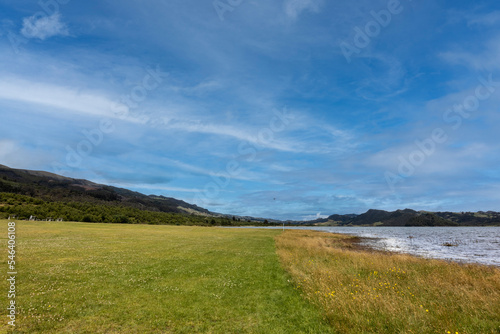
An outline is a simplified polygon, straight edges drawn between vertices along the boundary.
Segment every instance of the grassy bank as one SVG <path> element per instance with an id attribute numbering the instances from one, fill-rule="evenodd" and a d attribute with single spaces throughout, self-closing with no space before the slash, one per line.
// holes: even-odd
<path id="1" fill-rule="evenodd" d="M 277 251 L 284 266 L 294 278 L 295 287 L 308 299 L 322 308 L 326 317 L 332 326 L 339 333 L 500 333 L 500 269 L 473 265 L 461 265 L 443 261 L 422 259 L 410 256 L 390 254 L 362 249 L 354 237 L 311 231 L 290 230 L 276 237 Z"/>
<path id="2" fill-rule="evenodd" d="M 194 227 L 38 222 L 18 221 L 17 226 L 17 295 L 18 315 L 16 333 L 329 333 L 332 328 L 322 320 L 319 310 L 303 299 L 290 283 L 289 278 L 280 265 L 275 249 L 274 237 L 281 232 L 270 230 L 207 228 Z M 5 276 L 7 271 L 7 221 L 0 221 L 1 240 L 0 263 Z M 0 325 L 0 332 L 7 332 L 7 281 L 0 280 L 0 303 L 4 310 Z"/>

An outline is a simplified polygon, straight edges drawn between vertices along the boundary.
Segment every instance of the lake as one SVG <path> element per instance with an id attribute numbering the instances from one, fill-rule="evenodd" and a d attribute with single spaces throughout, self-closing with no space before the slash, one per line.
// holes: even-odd
<path id="1" fill-rule="evenodd" d="M 292 227 L 286 226 L 285 229 L 301 229 L 316 230 L 353 235 L 366 238 L 363 243 L 374 248 L 378 249 L 411 254 L 424 257 L 451 260 L 459 262 L 470 262 L 488 265 L 500 266 L 500 227 L 309 227 Z"/>

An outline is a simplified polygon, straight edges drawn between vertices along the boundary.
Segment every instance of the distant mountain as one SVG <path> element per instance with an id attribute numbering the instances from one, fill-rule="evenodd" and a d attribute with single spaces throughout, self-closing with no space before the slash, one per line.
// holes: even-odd
<path id="1" fill-rule="evenodd" d="M 284 222 L 271 219 L 236 216 L 211 212 L 198 206 L 173 198 L 154 195 L 146 195 L 126 189 L 95 183 L 87 180 L 70 178 L 47 172 L 14 169 L 0 164 L 0 217 L 7 217 L 12 214 L 20 215 L 20 218 L 25 219 L 33 215 L 43 219 L 61 217 L 68 220 L 95 222 L 212 225 L 256 225 L 279 224 Z M 286 224 L 301 225 L 346 226 L 500 226 L 500 213 L 492 211 L 484 212 L 435 212 L 417 211 L 409 209 L 389 211 L 371 209 L 362 214 L 331 215 L 327 218 L 310 221 L 287 221 Z"/>
<path id="2" fill-rule="evenodd" d="M 20 219 L 32 219 L 43 220 L 60 219 L 70 221 L 113 223 L 133 223 L 192 225 L 205 225 L 209 226 L 218 225 L 264 225 L 271 224 L 278 221 L 263 218 L 245 217 L 216 213 L 187 202 L 173 198 L 155 195 L 147 195 L 126 189 L 95 183 L 87 180 L 70 178 L 48 172 L 14 169 L 0 164 L 0 219 L 15 215 Z"/>
<path id="3" fill-rule="evenodd" d="M 456 226 L 457 224 L 451 221 L 439 217 L 431 213 L 422 214 L 422 213 L 409 209 L 399 210 L 393 212 L 389 212 L 381 210 L 372 210 L 360 215 L 352 220 L 353 225 L 372 225 L 395 226 Z"/>
<path id="4" fill-rule="evenodd" d="M 397 210 L 392 212 L 381 210 L 370 209 L 365 213 L 359 215 L 355 214 L 340 215 L 336 214 L 330 216 L 324 219 L 320 219 L 303 223 L 307 225 L 340 226 L 489 226 L 493 225 L 500 226 L 500 213 L 491 211 L 473 213 L 469 212 L 465 213 L 416 211 L 411 209 Z"/>
<path id="5" fill-rule="evenodd" d="M 494 225 L 500 226 L 500 212 L 490 211 L 485 212 L 481 211 L 477 212 L 435 212 L 434 214 L 442 218 L 453 221 L 459 225 L 476 225 L 480 226 Z"/>
<path id="6" fill-rule="evenodd" d="M 19 194 L 24 195 L 52 202 L 56 201 L 73 202 L 83 202 L 108 205 L 116 205 L 150 211 L 173 213 L 182 213 L 202 215 L 213 215 L 210 211 L 192 204 L 187 203 L 181 200 L 162 196 L 151 195 L 147 195 L 121 188 L 99 184 L 87 180 L 70 178 L 54 174 L 48 172 L 17 169 L 13 169 L 0 164 L 0 192 Z"/>

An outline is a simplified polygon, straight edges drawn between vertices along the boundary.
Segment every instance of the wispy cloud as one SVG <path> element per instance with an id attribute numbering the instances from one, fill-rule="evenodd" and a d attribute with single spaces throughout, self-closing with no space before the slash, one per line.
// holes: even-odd
<path id="1" fill-rule="evenodd" d="M 139 184 L 123 182 L 115 183 L 112 182 L 109 184 L 114 186 L 128 189 L 132 188 L 136 190 L 149 191 L 173 192 L 190 193 L 197 193 L 201 190 L 194 188 L 175 187 L 163 185 Z"/>
<path id="2" fill-rule="evenodd" d="M 291 19 L 297 19 L 303 11 L 307 11 L 315 13 L 319 12 L 321 6 L 323 2 L 322 0 L 285 0 L 284 5 L 284 9 L 287 16 Z"/>
<path id="3" fill-rule="evenodd" d="M 318 219 L 326 218 L 330 215 L 325 215 L 320 213 L 322 212 L 319 212 L 313 215 L 307 215 L 302 217 L 302 220 L 306 221 Z"/>
<path id="4" fill-rule="evenodd" d="M 16 144 L 13 140 L 0 140 L 0 157 L 1 161 L 5 161 L 8 160 L 9 156 L 16 152 L 18 150 L 18 146 Z"/>
<path id="5" fill-rule="evenodd" d="M 228 175 L 224 169 L 218 170 L 211 169 L 191 164 L 177 160 L 166 158 L 161 158 L 160 160 L 163 165 L 167 166 L 171 166 L 184 172 L 193 173 L 200 175 L 211 177 L 225 177 Z M 262 180 L 265 178 L 265 174 L 260 174 L 256 172 L 252 172 L 245 169 L 240 166 L 238 169 L 238 173 L 231 174 L 231 178 L 236 180 L 251 181 L 255 181 Z M 155 157 L 151 157 L 152 160 Z"/>
<path id="6" fill-rule="evenodd" d="M 263 136 L 259 137 L 259 132 L 261 129 L 257 128 L 253 131 L 248 131 L 246 125 L 234 126 L 219 124 L 209 124 L 196 121 L 187 122 L 185 121 L 175 121 L 166 126 L 169 128 L 190 132 L 202 133 L 205 134 L 228 137 L 236 139 L 242 142 L 248 142 L 260 147 L 290 152 L 299 152 L 303 151 L 296 143 L 272 137 L 265 137 Z M 267 134 L 272 132 L 265 132 Z"/>
<path id="7" fill-rule="evenodd" d="M 63 111 L 72 111 L 79 114 L 85 114 L 94 116 L 105 117 L 113 116 L 113 112 L 111 111 L 111 107 L 115 102 L 98 93 L 90 91 L 83 91 L 77 88 L 61 86 L 43 82 L 36 82 L 14 77 L 3 77 L 0 81 L 0 99 L 10 100 L 37 105 L 41 105 L 51 107 L 50 113 L 60 113 Z"/>
<path id="8" fill-rule="evenodd" d="M 17 168 L 33 169 L 35 165 L 37 169 L 44 169 L 38 166 L 45 166 L 50 163 L 53 156 L 50 152 L 42 152 L 37 145 L 31 145 L 25 142 L 9 139 L 4 139 L 0 138 L 0 164 L 6 165 L 10 167 Z M 4 137 L 5 133 L 2 133 L 2 137 Z"/>
<path id="9" fill-rule="evenodd" d="M 61 16 L 59 12 L 57 12 L 49 16 L 43 15 L 38 14 L 43 12 L 39 12 L 32 16 L 23 19 L 23 26 L 21 30 L 22 35 L 28 38 L 37 38 L 41 40 L 56 36 L 65 36 L 69 35 L 69 32 L 67 26 L 61 22 Z"/>
<path id="10" fill-rule="evenodd" d="M 0 62 L 7 65 L 0 68 L 0 160 L 15 167 L 51 170 L 53 161 L 65 163 L 69 148 L 77 151 L 88 146 L 88 131 L 96 130 L 101 118 L 112 118 L 115 130 L 85 154 L 79 167 L 68 168 L 68 176 L 103 180 L 188 201 L 209 182 L 222 181 L 229 161 L 239 162 L 240 170 L 207 205 L 211 208 L 260 216 L 288 218 L 364 211 L 371 207 L 390 209 L 412 206 L 416 209 L 486 209 L 493 204 L 491 192 L 499 187 L 497 150 L 500 95 L 495 91 L 455 132 L 443 117 L 447 109 L 473 95 L 480 76 L 500 82 L 500 45 L 498 4 L 493 0 L 481 2 L 400 2 L 405 11 L 386 20 L 387 1 L 317 0 L 249 1 L 234 9 L 222 23 L 209 0 L 148 2 L 127 0 L 107 3 L 97 10 L 94 3 L 70 1 L 57 13 L 41 14 L 41 5 L 36 2 L 2 6 L 5 19 L 1 21 Z M 426 139 L 436 127 L 446 128 L 450 140 L 436 148 L 436 153 L 392 195 L 384 179 L 384 171 L 397 169 L 399 155 L 408 156 L 415 148 L 415 139 Z M 141 89 L 147 69 L 159 66 L 166 73 L 155 91 Z M 337 45 L 342 39 L 366 46 L 349 66 Z M 275 112 L 286 107 L 294 117 L 285 127 L 273 121 Z M 136 102 L 127 115 L 115 114 L 117 105 L 133 95 Z M 469 189 L 478 200 L 473 201 L 458 188 Z M 21 43 L 16 54 L 12 52 L 12 43 Z"/>
<path id="11" fill-rule="evenodd" d="M 466 18 L 469 25 L 480 25 L 491 26 L 500 24 L 500 11 L 494 11 L 484 14 L 466 14 L 465 17 Z"/>
<path id="12" fill-rule="evenodd" d="M 336 145 L 332 145 L 334 141 L 346 142 L 352 137 L 346 132 L 329 125 L 322 125 L 318 128 L 314 120 L 300 117 L 300 124 L 291 124 L 289 128 L 280 123 L 274 114 L 268 119 L 276 119 L 281 131 L 272 131 L 273 126 L 265 122 L 261 127 L 247 124 L 217 124 L 192 118 L 182 118 L 182 115 L 175 115 L 166 122 L 162 121 L 158 123 L 155 114 L 165 115 L 165 108 L 161 108 L 157 113 L 148 112 L 151 116 L 151 124 L 160 128 L 179 131 L 186 133 L 195 133 L 209 135 L 217 137 L 236 139 L 242 143 L 247 142 L 256 147 L 286 152 L 305 153 L 325 153 L 338 149 Z M 113 118 L 132 123 L 142 124 L 139 117 L 135 117 L 133 112 L 126 117 L 122 117 L 113 111 L 113 107 L 118 102 L 100 93 L 69 86 L 63 86 L 42 82 L 35 82 L 20 78 L 8 77 L 0 80 L 0 99 L 9 100 L 48 107 L 45 112 L 62 117 L 70 117 L 71 113 L 81 115 L 100 118 Z M 323 142 L 319 141 L 311 142 L 311 138 L 305 140 L 291 137 L 298 131 L 317 131 L 321 138 L 330 137 L 333 142 Z M 148 127 L 149 123 L 142 126 Z"/>

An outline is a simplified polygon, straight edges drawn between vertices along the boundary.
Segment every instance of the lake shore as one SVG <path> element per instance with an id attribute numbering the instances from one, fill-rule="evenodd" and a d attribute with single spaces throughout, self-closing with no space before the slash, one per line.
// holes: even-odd
<path id="1" fill-rule="evenodd" d="M 399 227 L 368 226 L 332 227 L 287 226 L 286 229 L 293 230 L 312 230 L 356 236 L 362 238 L 362 243 L 375 249 L 407 254 L 428 258 L 442 259 L 462 263 L 475 263 L 500 267 L 500 227 Z M 272 229 L 280 229 L 283 227 L 265 227 Z"/>
<path id="2" fill-rule="evenodd" d="M 497 333 L 500 310 L 500 268 L 473 264 L 460 264 L 441 260 L 425 259 L 409 255 L 374 250 L 361 245 L 359 237 L 305 230 L 288 230 L 276 237 L 277 251 L 283 265 L 293 278 L 296 289 L 300 290 L 306 298 L 322 309 L 327 320 L 340 333 L 356 333 L 365 332 L 388 333 L 410 332 L 423 333 Z"/>

